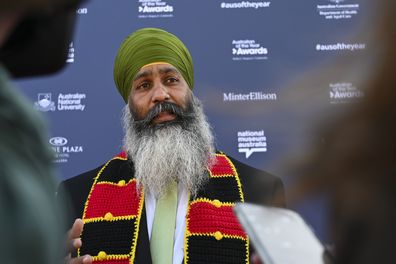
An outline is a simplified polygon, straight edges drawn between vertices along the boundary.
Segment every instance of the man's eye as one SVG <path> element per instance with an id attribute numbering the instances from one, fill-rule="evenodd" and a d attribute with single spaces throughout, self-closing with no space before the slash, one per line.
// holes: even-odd
<path id="1" fill-rule="evenodd" d="M 137 90 L 146 89 L 150 88 L 150 83 L 146 82 L 144 82 L 140 84 L 136 87 Z"/>
<path id="2" fill-rule="evenodd" d="M 166 83 L 171 84 L 176 83 L 180 80 L 177 78 L 173 77 L 169 77 L 166 79 Z"/>

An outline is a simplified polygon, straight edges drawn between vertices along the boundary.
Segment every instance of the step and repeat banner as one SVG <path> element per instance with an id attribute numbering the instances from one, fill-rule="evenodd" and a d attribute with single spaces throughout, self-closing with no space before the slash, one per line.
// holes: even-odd
<path id="1" fill-rule="evenodd" d="M 345 68 L 369 50 L 368 43 L 358 36 L 371 9 L 364 0 L 306 0 L 302 1 L 282 0 L 121 0 L 92 0 L 85 3 L 76 10 L 78 17 L 74 40 L 70 43 L 66 69 L 51 77 L 21 80 L 18 84 L 37 109 L 47 117 L 50 127 L 50 137 L 48 141 L 55 153 L 55 162 L 62 180 L 97 167 L 121 151 L 123 133 L 121 125 L 121 113 L 124 103 L 113 82 L 113 68 L 114 58 L 120 44 L 127 35 L 141 27 L 160 27 L 176 35 L 186 44 L 192 54 L 195 70 L 195 93 L 202 101 L 215 135 L 218 149 L 245 163 L 282 177 L 288 184 L 288 177 L 283 170 L 285 159 L 301 153 L 304 145 L 310 137 L 307 128 L 313 119 L 320 119 L 319 109 L 337 108 L 364 96 L 364 92 L 357 81 L 350 76 Z M 333 61 L 342 58 L 336 67 L 331 67 Z M 316 208 L 311 211 L 315 227 Z"/>

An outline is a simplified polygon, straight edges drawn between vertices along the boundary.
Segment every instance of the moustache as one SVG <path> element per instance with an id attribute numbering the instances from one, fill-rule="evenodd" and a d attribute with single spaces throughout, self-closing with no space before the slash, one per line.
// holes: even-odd
<path id="1" fill-rule="evenodd" d="M 183 125 L 189 122 L 194 118 L 192 106 L 191 104 L 188 104 L 186 111 L 181 107 L 173 103 L 169 102 L 162 102 L 164 103 L 159 103 L 154 106 L 143 119 L 134 121 L 134 124 L 137 130 L 147 128 L 160 127 L 173 124 L 179 124 Z M 154 124 L 153 120 L 161 113 L 166 112 L 175 115 L 175 119 L 164 123 L 158 124 Z"/>

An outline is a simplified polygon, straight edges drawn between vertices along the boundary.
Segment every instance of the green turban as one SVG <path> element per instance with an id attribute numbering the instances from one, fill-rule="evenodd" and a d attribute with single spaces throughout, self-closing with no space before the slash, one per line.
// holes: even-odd
<path id="1" fill-rule="evenodd" d="M 114 79 L 116 86 L 125 102 L 128 101 L 133 79 L 141 68 L 148 64 L 158 62 L 163 62 L 171 64 L 180 72 L 190 88 L 192 90 L 194 82 L 192 58 L 188 50 L 182 42 L 174 35 L 164 30 L 156 28 L 144 28 L 134 32 L 125 39 L 121 45 L 116 56 L 114 66 Z"/>

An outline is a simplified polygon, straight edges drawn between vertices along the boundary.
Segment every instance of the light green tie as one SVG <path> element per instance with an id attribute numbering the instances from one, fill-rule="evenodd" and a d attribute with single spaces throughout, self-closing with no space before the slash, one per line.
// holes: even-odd
<path id="1" fill-rule="evenodd" d="M 153 264 L 171 264 L 173 259 L 174 238 L 176 218 L 177 202 L 177 185 L 173 180 L 169 187 L 167 193 L 157 201 L 154 219 L 150 244 L 150 248 L 152 257 Z"/>

